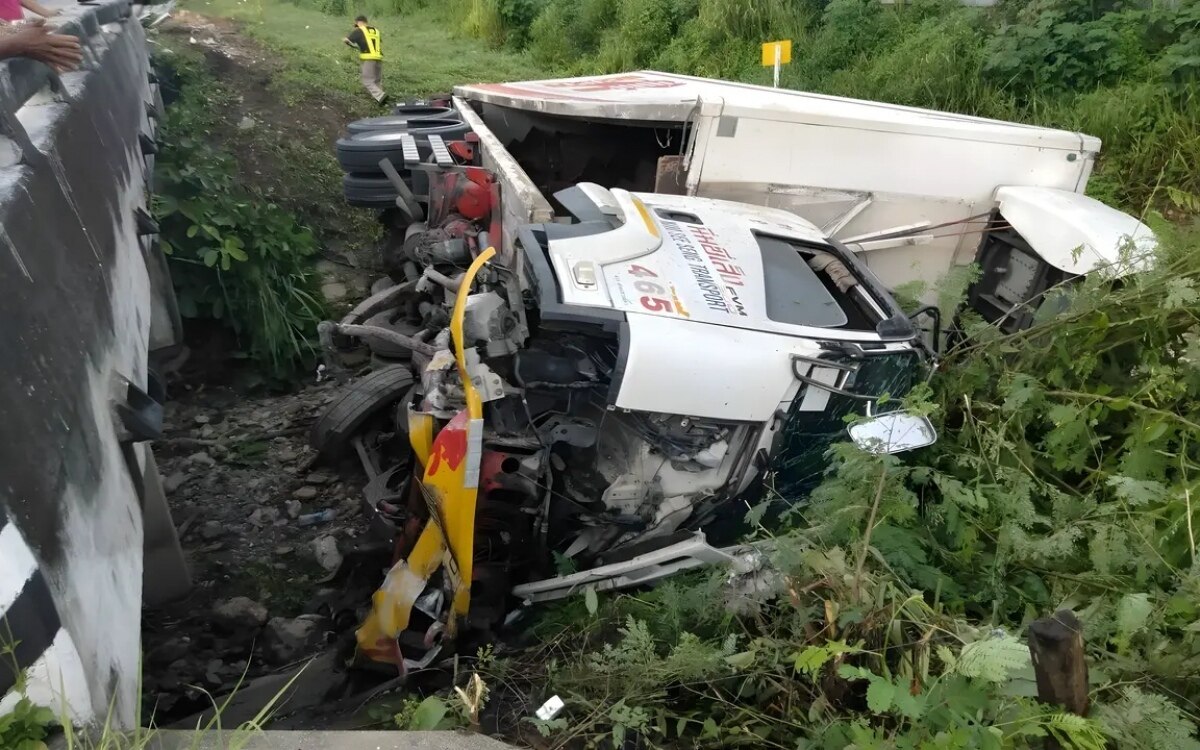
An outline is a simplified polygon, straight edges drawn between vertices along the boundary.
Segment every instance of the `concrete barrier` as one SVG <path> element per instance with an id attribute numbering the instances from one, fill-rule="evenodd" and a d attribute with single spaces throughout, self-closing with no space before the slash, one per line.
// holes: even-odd
<path id="1" fill-rule="evenodd" d="M 133 724 L 136 718 L 142 593 L 144 506 L 163 502 L 144 440 L 153 437 L 158 403 L 150 372 L 151 350 L 179 344 L 179 325 L 165 263 L 153 240 L 146 190 L 160 99 L 151 80 L 145 36 L 132 5 L 125 0 L 100 0 L 87 6 L 61 3 L 60 31 L 80 37 L 86 57 L 82 69 L 59 77 L 45 66 L 24 58 L 0 62 L 0 523 L 0 612 L 4 612 L 4 639 L 16 645 L 11 659 L 0 659 L 0 713 L 17 699 L 11 691 L 19 669 L 28 673 L 27 695 L 82 722 L 110 714 L 119 727 Z"/>

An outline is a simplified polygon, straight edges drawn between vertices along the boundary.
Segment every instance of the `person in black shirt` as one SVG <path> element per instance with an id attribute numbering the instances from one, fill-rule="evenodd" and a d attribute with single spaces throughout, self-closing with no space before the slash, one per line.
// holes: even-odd
<path id="1" fill-rule="evenodd" d="M 385 103 L 388 98 L 381 85 L 383 56 L 381 49 L 381 37 L 379 31 L 369 24 L 366 16 L 358 16 L 355 20 L 355 27 L 344 40 L 346 44 L 358 50 L 361 63 L 361 80 L 368 93 L 380 104 Z"/>

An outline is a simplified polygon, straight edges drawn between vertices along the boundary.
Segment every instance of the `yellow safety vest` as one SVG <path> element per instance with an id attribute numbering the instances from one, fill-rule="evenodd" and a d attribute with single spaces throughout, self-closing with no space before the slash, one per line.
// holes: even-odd
<path id="1" fill-rule="evenodd" d="M 381 37 L 379 31 L 374 27 L 367 26 L 363 30 L 364 36 L 368 51 L 360 53 L 360 60 L 383 60 L 383 56 L 381 50 Z"/>

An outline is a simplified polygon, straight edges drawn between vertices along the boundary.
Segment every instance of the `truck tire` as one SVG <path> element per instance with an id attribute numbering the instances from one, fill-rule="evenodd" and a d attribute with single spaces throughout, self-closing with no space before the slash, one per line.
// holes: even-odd
<path id="1" fill-rule="evenodd" d="M 392 131 L 378 130 L 355 134 L 337 141 L 336 150 L 338 160 L 344 172 L 371 173 L 381 172 L 378 166 L 381 159 L 388 158 L 398 170 L 403 170 L 404 162 L 400 136 L 405 133 L 413 135 L 422 160 L 430 154 L 427 135 L 438 135 L 447 140 L 457 140 L 470 131 L 468 124 L 457 121 L 438 119 L 429 119 L 408 125 L 406 130 Z"/>
<path id="2" fill-rule="evenodd" d="M 372 418 L 381 414 L 399 401 L 413 388 L 414 379 L 408 366 L 395 366 L 374 371 L 343 388 L 338 396 L 318 418 L 311 428 L 310 445 L 317 451 L 319 460 L 333 463 L 352 452 L 352 440 Z"/>
<path id="3" fill-rule="evenodd" d="M 397 308 L 391 308 L 375 315 L 365 321 L 363 325 L 374 326 L 389 329 L 406 336 L 414 336 L 421 330 L 420 326 L 409 323 L 404 317 L 404 310 Z M 368 337 L 363 339 L 373 355 L 386 359 L 400 361 L 411 360 L 412 350 L 384 340 L 372 337 Z"/>
<path id="4" fill-rule="evenodd" d="M 350 206 L 384 209 L 396 206 L 397 192 L 388 178 L 380 173 L 349 173 L 343 176 L 343 197 Z M 422 171 L 397 170 L 401 177 L 412 192 L 422 195 L 428 192 L 428 175 Z"/>
<path id="5" fill-rule="evenodd" d="M 397 193 L 394 187 L 388 178 L 379 173 L 371 174 L 350 173 L 343 176 L 343 192 L 344 198 L 349 205 L 370 208 L 387 208 L 395 205 Z"/>
<path id="6" fill-rule="evenodd" d="M 456 112 L 448 107 L 442 107 L 411 105 L 403 105 L 397 108 L 393 115 L 381 116 L 362 119 L 352 122 L 347 127 L 347 131 L 351 134 L 381 130 L 391 131 L 404 129 L 422 120 L 431 119 L 460 120 Z"/>

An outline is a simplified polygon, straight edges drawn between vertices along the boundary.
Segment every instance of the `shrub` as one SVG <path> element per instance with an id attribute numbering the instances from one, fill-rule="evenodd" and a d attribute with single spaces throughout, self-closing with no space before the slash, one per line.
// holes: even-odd
<path id="1" fill-rule="evenodd" d="M 182 87 L 179 99 L 168 109 L 161 131 L 161 148 L 156 167 L 155 215 L 160 225 L 162 248 L 169 258 L 182 316 L 220 321 L 237 334 L 247 357 L 276 375 L 285 375 L 315 351 L 311 343 L 317 323 L 324 317 L 323 305 L 316 292 L 317 276 L 311 265 L 319 246 L 310 230 L 297 222 L 294 216 L 237 180 L 233 157 L 212 145 L 210 134 L 214 125 L 213 98 L 220 94 L 219 84 L 185 63 L 178 70 Z"/>

